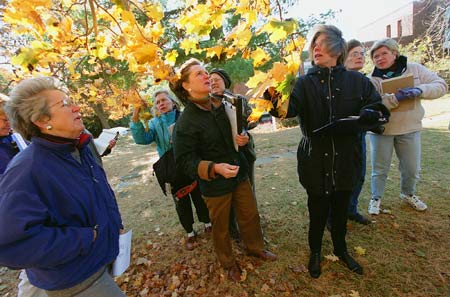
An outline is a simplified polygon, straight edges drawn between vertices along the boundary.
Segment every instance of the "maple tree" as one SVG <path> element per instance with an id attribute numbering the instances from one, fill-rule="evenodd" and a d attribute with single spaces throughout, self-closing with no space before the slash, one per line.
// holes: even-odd
<path id="1" fill-rule="evenodd" d="M 4 9 L 3 19 L 10 33 L 20 41 L 20 51 L 9 52 L 14 69 L 16 81 L 31 75 L 56 75 L 67 84 L 72 92 L 72 97 L 81 104 L 83 109 L 93 110 L 97 115 L 107 114 L 112 118 L 119 118 L 129 113 L 131 107 L 142 104 L 142 96 L 151 86 L 176 78 L 175 68 L 190 56 L 195 56 L 209 63 L 222 63 L 226 61 L 245 64 L 253 75 L 246 84 L 252 90 L 249 94 L 256 102 L 256 119 L 268 106 L 258 101 L 267 87 L 274 86 L 286 98 L 299 67 L 302 49 L 305 41 L 297 20 L 283 18 L 284 14 L 293 1 L 245 0 L 187 0 L 170 10 L 166 8 L 164 1 L 91 0 L 73 1 L 31 0 L 24 6 L 23 1 L 11 0 Z M 107 120 L 103 118 L 102 125 L 107 127 Z"/>

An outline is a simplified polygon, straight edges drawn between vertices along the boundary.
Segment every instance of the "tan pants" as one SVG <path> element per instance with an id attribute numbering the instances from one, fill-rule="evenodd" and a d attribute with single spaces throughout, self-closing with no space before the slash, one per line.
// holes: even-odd
<path id="1" fill-rule="evenodd" d="M 242 239 L 249 253 L 257 254 L 262 251 L 264 246 L 263 239 L 256 202 L 253 196 L 252 190 L 248 180 L 240 183 L 234 191 L 222 196 L 212 197 L 204 197 L 212 224 L 214 248 L 219 260 L 223 268 L 231 268 L 235 263 L 235 259 L 232 250 L 232 245 L 229 230 L 230 205 L 234 205 L 238 224 Z"/>

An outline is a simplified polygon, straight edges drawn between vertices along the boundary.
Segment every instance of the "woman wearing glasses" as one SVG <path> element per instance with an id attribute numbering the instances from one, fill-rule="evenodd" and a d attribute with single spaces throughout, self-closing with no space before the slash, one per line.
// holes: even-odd
<path id="1" fill-rule="evenodd" d="M 348 214 L 349 219 L 358 223 L 366 225 L 372 223 L 369 219 L 358 212 L 358 199 L 362 189 L 365 180 L 366 168 L 366 143 L 365 139 L 366 133 L 361 131 L 362 160 L 362 167 L 360 179 L 357 182 L 351 194 L 349 205 Z M 347 42 L 347 51 L 348 53 L 344 65 L 347 70 L 360 71 L 364 67 L 365 59 L 365 50 L 362 44 L 357 40 L 353 39 Z"/>
<path id="2" fill-rule="evenodd" d="M 107 181 L 104 171 L 97 163 L 87 145 L 91 139 L 89 135 L 82 133 L 84 129 L 79 107 L 70 101 L 66 90 L 57 79 L 49 77 L 40 77 L 23 80 L 12 91 L 6 109 L 13 128 L 32 142 L 30 146 L 11 161 L 0 182 L 0 265 L 17 269 L 24 268 L 32 285 L 45 290 L 48 296 L 124 296 L 107 271 L 107 266 L 115 260 L 119 250 L 119 233 L 123 227 L 115 196 Z"/>

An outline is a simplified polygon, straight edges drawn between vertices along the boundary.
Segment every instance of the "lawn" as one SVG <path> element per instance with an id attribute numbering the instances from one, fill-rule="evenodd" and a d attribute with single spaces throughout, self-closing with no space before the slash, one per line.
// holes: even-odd
<path id="1" fill-rule="evenodd" d="M 373 218 L 376 222 L 369 226 L 348 223 L 348 245 L 351 252 L 364 267 L 364 276 L 359 276 L 350 272 L 338 262 L 323 259 L 322 276 L 316 280 L 311 279 L 306 269 L 309 254 L 307 240 L 308 216 L 305 192 L 298 182 L 295 155 L 300 136 L 298 127 L 267 133 L 255 134 L 258 157 L 256 169 L 257 200 L 268 248 L 278 254 L 279 260 L 273 263 L 265 263 L 246 255 L 241 246 L 235 245 L 234 249 L 239 263 L 247 271 L 246 280 L 238 284 L 230 283 L 215 259 L 211 239 L 204 233 L 201 224 L 195 224 L 199 234 L 198 245 L 194 251 L 186 251 L 183 247 L 183 233 L 175 212 L 172 199 L 163 196 L 149 167 L 156 157 L 154 148 L 135 146 L 125 139 L 117 151 L 105 160 L 105 167 L 118 194 L 119 201 L 126 225 L 134 229 L 133 266 L 117 281 L 129 296 L 356 296 L 434 296 L 450 296 L 450 258 L 448 251 L 450 244 L 450 194 L 449 181 L 450 155 L 448 118 L 429 122 L 423 132 L 422 175 L 417 192 L 430 207 L 424 214 L 413 210 L 399 200 L 399 187 L 398 160 L 394 157 L 382 206 L 387 212 Z M 426 102 L 428 117 L 440 115 L 450 110 L 450 98 Z M 370 193 L 369 185 L 367 181 L 360 198 L 360 210 L 366 214 Z M 331 236 L 325 232 L 323 248 L 324 257 L 332 253 Z M 128 166 L 119 166 L 110 161 L 126 156 Z"/>
<path id="2" fill-rule="evenodd" d="M 298 182 L 295 156 L 301 132 L 298 127 L 265 133 L 259 132 L 254 134 L 257 147 L 256 180 L 257 199 L 266 241 L 268 248 L 279 256 L 279 260 L 270 264 L 246 255 L 242 246 L 235 245 L 234 250 L 241 267 L 245 269 L 247 279 L 237 284 L 229 282 L 216 260 L 210 236 L 203 233 L 203 225 L 195 224 L 198 234 L 198 243 L 194 251 L 186 251 L 183 246 L 184 234 L 177 217 L 172 198 L 163 195 L 151 170 L 151 165 L 157 158 L 155 147 L 134 145 L 129 136 L 120 138 L 112 154 L 104 158 L 105 169 L 117 196 L 125 227 L 133 229 L 134 234 L 131 267 L 117 281 L 128 296 L 348 296 L 450 296 L 450 177 L 450 133 L 448 129 L 449 119 L 441 116 L 450 112 L 450 97 L 426 102 L 427 124 L 422 135 L 422 173 L 417 192 L 430 207 L 426 212 L 420 213 L 403 204 L 399 198 L 399 187 L 398 160 L 394 157 L 382 206 L 387 212 L 373 218 L 377 222 L 368 226 L 349 223 L 347 239 L 349 250 L 364 267 L 364 275 L 360 276 L 350 272 L 338 262 L 323 258 L 322 273 L 320 279 L 311 279 L 306 269 L 309 254 L 307 240 L 308 216 L 305 192 Z M 18 273 L 1 270 L 0 275 L 0 293 L 4 296 L 15 296 L 16 277 Z M 366 182 L 360 198 L 360 211 L 366 215 L 370 195 L 370 183 Z M 332 251 L 331 237 L 326 230 L 323 243 L 323 255 L 328 256 Z M 366 180 L 370 179 L 370 159 Z"/>

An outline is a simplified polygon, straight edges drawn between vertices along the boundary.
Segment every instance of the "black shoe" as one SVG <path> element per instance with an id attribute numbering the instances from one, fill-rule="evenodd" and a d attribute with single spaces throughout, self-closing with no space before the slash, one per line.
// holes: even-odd
<path id="1" fill-rule="evenodd" d="M 345 252 L 341 255 L 338 255 L 339 259 L 344 262 L 351 271 L 361 275 L 363 274 L 363 270 L 362 266 L 353 259 L 348 253 L 349 252 Z"/>
<path id="2" fill-rule="evenodd" d="M 368 225 L 372 223 L 371 220 L 364 216 L 358 213 L 355 214 L 349 215 L 348 214 L 348 219 L 364 225 Z"/>
<path id="3" fill-rule="evenodd" d="M 317 278 L 319 277 L 321 273 L 320 258 L 320 254 L 319 252 L 315 253 L 311 252 L 309 261 L 308 268 L 310 275 L 313 278 Z"/>

